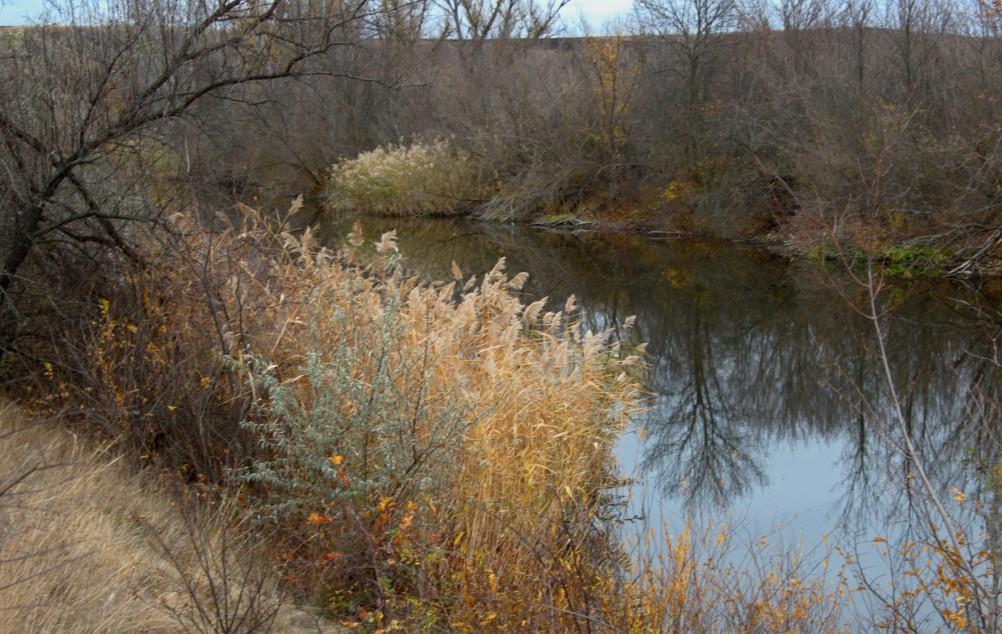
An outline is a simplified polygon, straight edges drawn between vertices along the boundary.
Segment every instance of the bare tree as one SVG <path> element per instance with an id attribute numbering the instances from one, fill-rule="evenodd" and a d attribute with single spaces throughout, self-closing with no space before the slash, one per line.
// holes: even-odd
<path id="1" fill-rule="evenodd" d="M 490 39 L 523 38 L 539 38 L 551 32 L 557 20 L 559 11 L 571 1 L 569 0 L 432 0 L 440 12 L 441 24 L 445 36 L 456 40 L 481 42 Z"/>
<path id="2" fill-rule="evenodd" d="M 847 0 L 842 7 L 841 24 L 849 30 L 850 35 L 848 39 L 854 64 L 854 73 L 858 90 L 862 90 L 865 83 L 867 71 L 868 43 L 874 5 L 872 0 Z"/>
<path id="3" fill-rule="evenodd" d="M 948 5 L 939 5 L 923 0 L 897 0 L 888 4 L 886 20 L 896 54 L 891 64 L 897 67 L 904 99 L 910 109 L 928 105 L 923 98 L 928 91 L 928 85 L 923 91 L 923 85 L 934 79 L 929 74 L 933 60 L 939 53 L 939 41 L 951 25 L 952 16 Z"/>
<path id="4" fill-rule="evenodd" d="M 635 7 L 639 21 L 643 28 L 659 36 L 675 53 L 679 65 L 665 70 L 678 75 L 683 79 L 686 92 L 686 102 L 690 110 L 696 110 L 706 96 L 707 70 L 723 51 L 723 43 L 719 37 L 720 33 L 731 30 L 736 26 L 739 15 L 738 0 L 636 0 Z"/>
<path id="5" fill-rule="evenodd" d="M 96 249 L 107 248 L 139 262 L 143 256 L 129 245 L 128 221 L 155 219 L 163 200 L 138 166 L 169 145 L 180 121 L 195 118 L 199 104 L 211 97 L 226 100 L 240 97 L 240 87 L 311 74 L 337 74 L 337 70 L 319 63 L 320 58 L 365 36 L 368 19 L 400 7 L 360 0 L 324 1 L 314 0 L 87 0 L 53 4 L 37 25 L 4 33 L 0 46 L 0 176 L 0 232 L 5 237 L 0 255 L 0 355 L 10 347 L 25 318 L 17 306 L 32 281 L 23 268 L 34 254 L 64 247 L 92 259 Z M 185 149 L 181 146 L 173 155 L 185 162 Z"/>

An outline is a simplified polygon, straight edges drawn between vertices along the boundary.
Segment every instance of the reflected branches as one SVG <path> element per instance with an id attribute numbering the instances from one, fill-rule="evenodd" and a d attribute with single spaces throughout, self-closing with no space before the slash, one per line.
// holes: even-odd
<path id="1" fill-rule="evenodd" d="M 644 471 L 653 473 L 662 491 L 669 497 L 682 497 L 688 506 L 705 503 L 725 507 L 732 499 L 746 494 L 754 487 L 764 485 L 766 480 L 760 461 L 760 448 L 747 415 L 735 404 L 729 373 L 714 355 L 716 345 L 702 308 L 697 304 L 691 304 L 688 320 L 678 323 L 673 336 L 685 338 L 675 362 L 677 379 L 669 386 L 672 392 L 663 393 L 656 408 L 645 424 L 648 440 L 642 465 Z"/>

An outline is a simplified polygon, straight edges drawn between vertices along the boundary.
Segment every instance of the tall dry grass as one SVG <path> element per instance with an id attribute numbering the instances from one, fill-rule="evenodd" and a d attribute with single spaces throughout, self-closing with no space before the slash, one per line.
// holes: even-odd
<path id="1" fill-rule="evenodd" d="M 363 213 L 392 216 L 435 216 L 468 214 L 474 202 L 483 198 L 480 168 L 470 154 L 444 139 L 431 141 L 419 141 L 409 145 L 392 145 L 382 146 L 336 163 L 331 169 L 327 185 L 327 208 L 334 212 Z"/>
<path id="2" fill-rule="evenodd" d="M 626 485 L 616 472 L 612 446 L 641 404 L 642 345 L 631 351 L 605 333 L 584 332 L 577 324 L 573 303 L 549 308 L 544 299 L 526 306 L 517 295 L 526 276 L 506 274 L 503 261 L 485 276 L 469 277 L 456 268 L 452 281 L 428 282 L 403 274 L 392 233 L 368 242 L 356 229 L 342 249 L 322 249 L 308 233 L 296 236 L 253 222 L 210 233 L 178 216 L 145 247 L 150 264 L 123 276 L 74 331 L 68 329 L 49 365 L 36 375 L 35 407 L 90 423 L 135 465 L 153 465 L 183 483 L 205 479 L 235 494 L 255 517 L 254 530 L 268 539 L 262 563 L 293 597 L 350 626 L 404 630 L 509 631 L 656 631 L 673 623 L 704 623 L 711 613 L 759 624 L 770 613 L 775 623 L 818 624 L 817 614 L 827 614 L 828 596 L 780 560 L 762 561 L 762 584 L 734 584 L 735 570 L 703 565 L 718 554 L 709 542 L 702 560 L 684 549 L 670 559 L 631 558 L 618 539 Z M 180 598 L 198 596 L 190 579 L 221 574 L 216 541 L 200 538 L 155 551 L 174 573 Z M 182 602 L 167 611 L 194 628 L 202 617 Z M 170 561 L 195 561 L 191 578 Z M 247 567 L 230 566 L 234 580 L 249 577 Z"/>
<path id="3" fill-rule="evenodd" d="M 774 530 L 765 535 L 744 533 L 732 518 L 699 522 L 689 518 L 680 526 L 653 527 L 641 535 L 642 543 L 635 545 L 626 575 L 607 580 L 601 587 L 602 605 L 615 631 L 638 632 L 722 633 L 726 632 L 763 633 L 793 632 L 834 634 L 854 631 L 850 616 L 851 576 L 844 566 L 832 565 L 832 552 L 804 551 L 803 545 L 786 543 Z"/>
<path id="4" fill-rule="evenodd" d="M 623 554 L 612 540 L 613 519 L 618 515 L 617 492 L 625 484 L 618 479 L 611 449 L 639 405 L 639 357 L 624 350 L 605 333 L 581 332 L 572 299 L 559 311 L 547 312 L 544 299 L 525 306 L 514 296 L 525 276 L 506 277 L 502 262 L 481 279 L 465 279 L 457 268 L 455 284 L 463 286 L 458 299 L 451 300 L 453 285 L 412 290 L 410 320 L 415 330 L 434 324 L 426 333 L 450 377 L 462 377 L 461 383 L 477 394 L 481 417 L 465 436 L 466 445 L 454 477 L 454 503 L 439 521 L 448 528 L 442 548 L 451 567 L 449 575 L 436 580 L 462 599 L 444 609 L 452 626 L 460 630 L 524 628 L 554 631 L 601 626 L 597 582 L 623 564 Z"/>
<path id="5" fill-rule="evenodd" d="M 298 309 L 267 358 L 243 354 L 235 362 L 254 387 L 258 409 L 244 427 L 258 437 L 266 455 L 241 475 L 253 487 L 264 514 L 291 538 L 289 555 L 304 589 L 348 582 L 355 587 L 355 599 L 370 601 L 369 612 L 448 623 L 452 627 L 506 627 L 551 628 L 589 618 L 595 602 L 584 595 L 605 567 L 614 565 L 621 555 L 603 525 L 615 514 L 612 489 L 622 484 L 615 476 L 611 447 L 639 403 L 638 356 L 628 354 L 605 333 L 582 332 L 574 321 L 571 303 L 558 312 L 545 311 L 545 301 L 526 306 L 515 296 L 526 276 L 507 276 L 502 261 L 486 276 L 427 284 L 398 272 L 392 235 L 384 235 L 367 265 L 358 259 L 366 241 L 355 234 L 347 251 L 337 255 L 310 247 L 307 237 L 291 246 L 304 256 L 285 265 L 278 277 L 302 280 L 286 287 L 287 301 Z M 358 609 L 334 591 L 322 598 L 334 609 Z"/>

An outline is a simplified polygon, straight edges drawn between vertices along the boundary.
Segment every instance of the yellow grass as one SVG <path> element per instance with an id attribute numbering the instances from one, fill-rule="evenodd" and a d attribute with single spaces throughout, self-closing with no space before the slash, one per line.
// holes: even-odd
<path id="1" fill-rule="evenodd" d="M 169 497 L 147 486 L 112 455 L 49 423 L 34 423 L 13 405 L 0 404 L 0 523 L 0 634 L 163 632 L 185 631 L 166 606 L 181 614 L 193 606 L 177 569 L 156 545 L 153 532 L 180 560 L 193 561 L 192 532 Z M 318 631 L 317 619 L 285 606 L 271 631 L 280 632 Z M 211 522 L 205 543 L 219 545 L 222 522 Z M 263 588 L 273 600 L 274 583 Z M 231 557 L 245 556 L 245 552 L 232 552 Z"/>
<path id="2" fill-rule="evenodd" d="M 117 463 L 99 459 L 74 436 L 31 423 L 15 409 L 6 405 L 0 414 L 0 457 L 3 475 L 13 474 L 20 466 L 35 465 L 39 468 L 1 498 L 3 522 L 0 549 L 0 579 L 4 580 L 0 598 L 0 632 L 72 632 L 171 631 L 173 621 L 156 607 L 155 596 L 168 590 L 160 560 L 130 517 L 140 515 L 159 525 L 168 520 L 170 504 L 144 491 Z"/>

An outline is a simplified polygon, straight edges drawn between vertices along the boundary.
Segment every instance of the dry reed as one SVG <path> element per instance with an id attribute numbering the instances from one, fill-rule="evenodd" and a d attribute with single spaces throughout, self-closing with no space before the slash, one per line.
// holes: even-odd
<path id="1" fill-rule="evenodd" d="M 88 342 L 50 376 L 51 408 L 102 414 L 103 429 L 139 463 L 173 452 L 180 474 L 219 477 L 256 513 L 270 540 L 270 566 L 284 570 L 284 587 L 349 625 L 410 629 L 445 628 L 460 631 L 652 631 L 672 623 L 703 623 L 713 606 L 731 605 L 730 623 L 746 617 L 771 632 L 781 624 L 818 624 L 817 614 L 829 615 L 829 596 L 788 561 L 763 561 L 762 583 L 726 584 L 737 572 L 704 565 L 716 555 L 711 542 L 702 559 L 672 540 L 658 558 L 631 560 L 616 535 L 625 488 L 614 467 L 613 445 L 641 403 L 642 346 L 630 351 L 604 333 L 582 332 L 572 300 L 555 311 L 542 300 L 526 306 L 516 296 L 526 276 L 505 274 L 503 261 L 484 277 L 467 277 L 456 267 L 453 281 L 427 283 L 401 273 L 392 233 L 371 246 L 356 230 L 340 251 L 321 249 L 310 236 L 270 232 L 260 224 L 210 235 L 178 218 L 168 241 L 150 250 L 157 265 L 124 285 L 124 292 L 107 300 L 90 324 Z M 76 367 L 76 375 L 60 375 L 61 367 Z M 89 371 L 86 359 L 101 361 Z"/>

